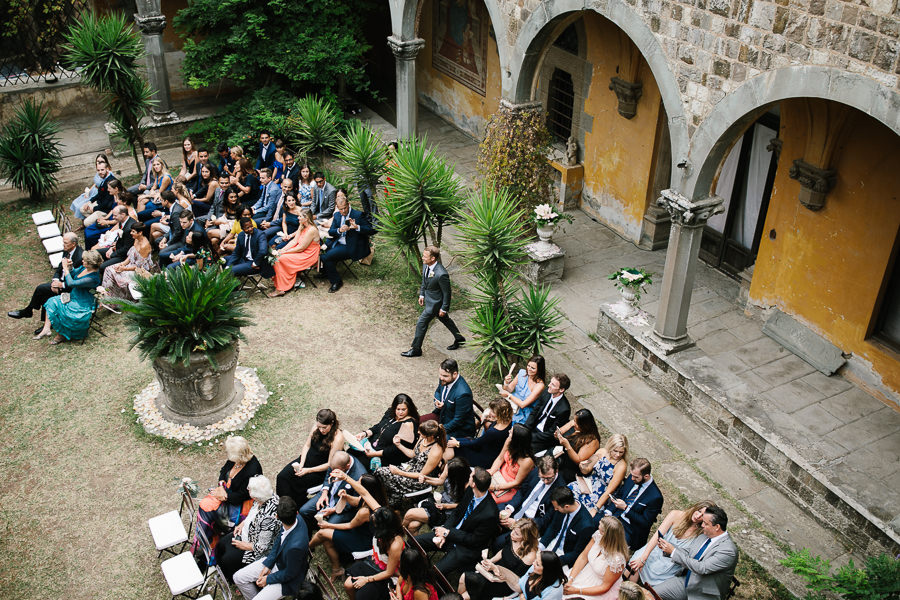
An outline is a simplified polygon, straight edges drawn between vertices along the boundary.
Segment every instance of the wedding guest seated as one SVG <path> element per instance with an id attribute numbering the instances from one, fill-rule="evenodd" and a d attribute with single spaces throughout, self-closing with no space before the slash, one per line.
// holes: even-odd
<path id="1" fill-rule="evenodd" d="M 518 581 L 535 562 L 538 552 L 539 532 L 535 523 L 530 519 L 523 519 L 516 523 L 502 548 L 494 556 L 482 560 L 473 571 L 467 571 L 460 577 L 458 589 L 464 600 L 505 597 L 510 595 L 516 587 Z"/>
<path id="2" fill-rule="evenodd" d="M 157 146 L 152 142 L 144 142 L 142 146 L 142 152 L 144 160 L 144 173 L 139 183 L 129 187 L 127 191 L 137 196 L 149 189 L 153 182 L 152 171 L 152 162 L 157 154 Z"/>
<path id="3" fill-rule="evenodd" d="M 300 228 L 297 235 L 282 249 L 273 251 L 276 258 L 274 266 L 274 277 L 275 291 L 269 294 L 270 298 L 282 296 L 292 289 L 296 283 L 297 274 L 312 268 L 318 264 L 320 250 L 319 245 L 319 233 L 314 223 L 311 211 L 302 208 L 299 218 L 299 224 Z M 288 202 L 292 201 L 294 197 L 289 197 Z M 264 239 L 265 234 L 259 233 Z"/>
<path id="4" fill-rule="evenodd" d="M 242 158 L 238 160 L 236 169 L 230 180 L 231 185 L 237 188 L 240 201 L 244 204 L 252 207 L 258 200 L 261 192 L 258 172 L 253 167 L 249 159 Z"/>
<path id="5" fill-rule="evenodd" d="M 603 508 L 609 498 L 618 488 L 623 481 L 628 470 L 627 464 L 628 441 L 626 436 L 619 434 L 613 434 L 607 441 L 605 448 L 601 448 L 587 460 L 579 464 L 580 473 L 568 487 L 574 492 L 580 503 L 587 507 L 593 516 L 598 510 Z"/>
<path id="6" fill-rule="evenodd" d="M 114 178 L 109 165 L 109 160 L 105 154 L 98 154 L 95 158 L 95 172 L 91 186 L 85 188 L 83 193 L 74 199 L 70 206 L 70 208 L 76 217 L 83 220 L 93 212 L 94 205 L 92 201 L 97 195 L 100 189 L 105 183 Z M 85 206 L 85 212 L 80 211 Z"/>
<path id="7" fill-rule="evenodd" d="M 220 142 L 216 148 L 217 153 L 219 157 L 218 170 L 222 173 L 230 175 L 235 163 L 231 155 L 231 151 L 226 142 Z"/>
<path id="8" fill-rule="evenodd" d="M 259 170 L 260 187 L 260 191 L 258 199 L 252 206 L 254 213 L 253 218 L 259 222 L 268 222 L 272 220 L 277 205 L 282 195 L 282 190 L 279 183 L 275 182 L 272 177 L 272 169 L 268 167 Z"/>
<path id="9" fill-rule="evenodd" d="M 225 204 L 229 189 L 228 184 L 228 176 L 223 174 L 219 174 L 217 186 L 213 195 L 211 205 L 209 211 L 204 215 L 196 215 L 197 220 L 206 230 L 211 243 L 218 254 L 219 243 L 228 231 L 224 232 L 220 229 L 228 223 L 228 219 L 225 215 Z M 232 201 L 232 210 L 235 214 L 239 205 L 236 194 L 235 194 Z"/>
<path id="10" fill-rule="evenodd" d="M 44 305 L 47 300 L 67 290 L 63 273 L 63 267 L 66 263 L 70 271 L 82 266 L 82 258 L 83 250 L 78 244 L 78 235 L 73 232 L 67 232 L 62 235 L 63 247 L 63 255 L 60 263 L 55 270 L 50 282 L 37 285 L 34 289 L 28 305 L 21 309 L 9 311 L 8 316 L 15 319 L 31 318 L 35 310 L 40 310 L 40 320 L 44 322 L 45 316 Z M 43 330 L 43 324 L 34 331 L 35 336 Z"/>
<path id="11" fill-rule="evenodd" d="M 707 509 L 715 505 L 711 500 L 706 500 L 695 503 L 684 510 L 670 511 L 654 534 L 643 547 L 634 552 L 629 563 L 631 581 L 641 582 L 654 587 L 682 572 L 681 566 L 673 562 L 670 556 L 666 556 L 658 545 L 660 537 L 673 546 L 679 548 L 685 548 L 691 544 L 696 537 L 702 534 L 703 516 Z"/>
<path id="12" fill-rule="evenodd" d="M 507 505 L 501 513 L 501 525 L 508 529 L 521 518 L 542 519 L 553 511 L 552 498 L 552 490 L 565 485 L 558 472 L 556 462 L 552 456 L 546 455 L 537 459 L 536 467 L 525 481 L 520 491 Z"/>
<path id="13" fill-rule="evenodd" d="M 313 183 L 310 187 L 312 203 L 310 207 L 314 214 L 317 221 L 323 222 L 333 218 L 335 211 L 337 194 L 339 190 L 326 181 L 324 173 L 318 170 L 313 177 Z"/>
<path id="14" fill-rule="evenodd" d="M 618 600 L 655 600 L 651 592 L 650 591 L 631 581 L 623 581 L 619 588 Z"/>
<path id="15" fill-rule="evenodd" d="M 663 506 L 663 497 L 651 474 L 651 464 L 646 458 L 638 457 L 631 461 L 628 476 L 617 493 L 618 497 L 611 496 L 605 508 L 607 513 L 619 519 L 622 523 L 629 548 L 633 551 L 643 545 Z"/>
<path id="16" fill-rule="evenodd" d="M 405 549 L 402 554 L 399 566 L 397 583 L 395 593 L 392 597 L 396 600 L 439 600 L 436 588 L 428 579 L 428 572 L 429 566 L 425 557 L 420 554 L 416 549 Z"/>
<path id="17" fill-rule="evenodd" d="M 404 526 L 413 534 L 417 533 L 421 526 L 426 523 L 432 528 L 443 525 L 451 512 L 455 510 L 466 491 L 471 476 L 471 466 L 462 458 L 456 457 L 447 462 L 439 476 L 434 478 L 426 477 L 425 482 L 436 487 L 442 486 L 440 499 L 436 500 L 432 497 L 420 501 L 417 506 L 406 511 L 403 521 Z"/>
<path id="18" fill-rule="evenodd" d="M 141 222 L 134 218 L 133 210 L 123 205 L 115 208 L 113 214 L 116 224 L 113 230 L 116 231 L 116 237 L 114 242 L 109 248 L 98 248 L 104 261 L 100 268 L 101 274 L 105 273 L 106 269 L 123 261 L 124 261 L 133 245 L 134 239 L 131 233 L 132 228 Z"/>
<path id="19" fill-rule="evenodd" d="M 282 526 L 276 531 L 273 547 L 267 556 L 248 565 L 235 573 L 234 580 L 236 586 L 245 599 L 274 600 L 287 596 L 293 596 L 306 578 L 308 569 L 309 537 L 305 524 L 302 519 L 298 519 L 296 505 L 291 498 L 281 498 L 277 510 L 277 517 Z"/>
<path id="20" fill-rule="evenodd" d="M 271 223 L 267 223 L 269 228 L 265 228 L 268 243 L 280 249 L 285 246 L 296 237 L 301 230 L 300 223 L 300 216 L 303 210 L 298 204 L 297 199 L 292 190 L 288 190 L 283 196 L 282 205 L 280 209 L 280 214 L 275 214 Z M 290 187 L 290 180 L 286 180 L 281 183 L 285 187 Z M 319 246 L 317 235 L 316 245 Z M 311 221 L 315 227 L 314 220 Z"/>
<path id="21" fill-rule="evenodd" d="M 430 486 L 425 479 L 437 475 L 441 470 L 444 451 L 446 450 L 446 439 L 443 426 L 434 421 L 428 421 L 421 424 L 419 429 L 420 437 L 414 448 L 413 458 L 399 466 L 393 465 L 379 467 L 374 474 L 381 480 L 388 495 L 389 504 L 393 507 L 399 507 L 403 505 L 407 494 L 424 490 Z"/>
<path id="22" fill-rule="evenodd" d="M 214 252 L 206 232 L 195 228 L 188 232 L 185 238 L 185 244 L 182 249 L 170 256 L 172 262 L 167 267 L 171 269 L 187 265 L 194 265 L 199 269 L 203 269 L 214 263 L 213 258 Z"/>
<path id="23" fill-rule="evenodd" d="M 227 580 L 232 583 L 234 574 L 241 568 L 267 556 L 274 543 L 274 535 L 281 525 L 277 518 L 277 509 L 280 498 L 275 494 L 270 481 L 263 474 L 251 477 L 248 483 L 248 492 L 253 503 L 245 519 L 231 532 L 221 538 L 215 548 L 216 563 L 222 570 Z"/>
<path id="24" fill-rule="evenodd" d="M 494 500 L 501 509 L 510 501 L 534 466 L 534 461 L 531 454 L 531 432 L 524 425 L 518 424 L 513 427 L 503 448 L 488 471 L 492 476 L 493 481 L 490 487 Z"/>
<path id="25" fill-rule="evenodd" d="M 519 598 L 525 598 L 529 600 L 559 600 L 562 596 L 563 587 L 567 581 L 560 558 L 552 552 L 543 551 L 538 554 L 533 566 L 520 578 L 515 589 L 519 594 Z"/>
<path id="26" fill-rule="evenodd" d="M 399 465 L 415 456 L 413 449 L 418 436 L 419 422 L 419 413 L 413 401 L 408 395 L 402 393 L 396 395 L 381 420 L 370 428 L 356 436 L 358 440 L 365 442 L 365 456 L 371 459 L 378 458 L 381 466 Z"/>
<path id="27" fill-rule="evenodd" d="M 587 409 L 581 409 L 575 413 L 574 418 L 559 429 L 555 434 L 558 443 L 562 446 L 563 452 L 560 458 L 560 472 L 564 481 L 568 483 L 574 481 L 579 472 L 579 464 L 589 459 L 600 447 L 600 434 L 591 411 Z"/>
<path id="28" fill-rule="evenodd" d="M 298 511 L 312 531 L 315 527 L 315 520 L 326 520 L 331 523 L 340 523 L 349 521 L 352 517 L 352 510 L 340 510 L 346 508 L 341 502 L 342 498 L 341 491 L 352 492 L 353 488 L 346 479 L 358 480 L 366 471 L 364 465 L 344 451 L 339 449 L 333 454 L 329 464 L 330 472 L 325 479 L 321 493 L 307 500 Z M 340 473 L 346 473 L 348 477 L 343 477 Z"/>
<path id="29" fill-rule="evenodd" d="M 192 140 L 188 137 L 183 139 L 182 150 L 182 156 L 181 167 L 179 172 L 179 176 L 184 178 L 185 182 L 192 182 L 196 176 L 196 170 L 198 158 L 198 154 Z"/>
<path id="30" fill-rule="evenodd" d="M 258 459 L 254 456 L 246 439 L 240 436 L 231 436 L 226 439 L 224 447 L 227 459 L 220 471 L 217 485 L 199 504 L 197 526 L 213 544 L 217 539 L 214 534 L 217 521 L 217 514 L 225 513 L 224 522 L 217 523 L 222 529 L 230 530 L 247 515 L 252 504 L 248 489 L 249 481 L 253 476 L 262 474 L 262 468 Z M 225 509 L 219 510 L 223 504 Z"/>
<path id="31" fill-rule="evenodd" d="M 298 458 L 284 467 L 276 477 L 276 489 L 279 496 L 290 496 L 301 506 L 306 503 L 309 489 L 323 484 L 328 473 L 329 464 L 337 451 L 344 447 L 344 437 L 337 416 L 331 409 L 324 408 L 319 410 Z"/>
<path id="32" fill-rule="evenodd" d="M 322 520 L 318 521 L 319 529 L 310 541 L 310 550 L 322 544 L 331 564 L 332 579 L 336 580 L 344 576 L 344 571 L 341 567 L 341 556 L 349 556 L 357 552 L 364 552 L 371 549 L 373 535 L 371 525 L 372 505 L 387 506 L 386 494 L 379 480 L 372 474 L 364 473 L 358 481 L 346 480 L 358 495 L 351 495 L 342 490 L 339 495 L 347 505 L 353 516 L 348 522 L 332 523 Z"/>
<path id="33" fill-rule="evenodd" d="M 616 518 L 607 516 L 601 519 L 597 529 L 592 535 L 590 540 L 575 562 L 569 574 L 569 580 L 564 589 L 566 599 L 580 598 L 586 600 L 617 600 L 618 593 L 625 567 L 628 550 L 622 525 Z"/>
<path id="34" fill-rule="evenodd" d="M 505 377 L 503 386 L 500 386 L 500 395 L 514 405 L 517 409 L 513 420 L 514 424 L 525 423 L 533 410 L 534 404 L 546 388 L 545 380 L 546 376 L 545 362 L 543 356 L 535 355 L 528 360 L 525 369 L 520 369 L 514 379 L 511 374 Z"/>
<path id="35" fill-rule="evenodd" d="M 187 248 L 187 235 L 192 232 L 199 234 L 203 233 L 201 226 L 195 222 L 193 213 L 188 209 L 182 209 L 177 215 L 177 219 L 173 217 L 173 221 L 168 235 L 160 239 L 159 244 L 159 261 L 161 266 L 168 266 L 172 261 L 174 255 L 181 253 Z"/>
<path id="36" fill-rule="evenodd" d="M 152 246 L 144 234 L 146 227 L 144 223 L 136 222 L 131 225 L 129 233 L 133 243 L 132 247 L 128 249 L 126 257 L 124 261 L 113 265 L 104 271 L 103 280 L 103 286 L 109 296 L 133 300 L 131 289 L 137 275 L 148 276 L 155 267 L 155 263 L 152 257 Z"/>
<path id="37" fill-rule="evenodd" d="M 236 193 L 229 193 L 229 199 L 226 205 L 226 216 L 229 220 L 228 230 L 225 236 L 221 241 L 219 248 L 220 254 L 227 254 L 233 252 L 237 242 L 237 237 L 242 231 L 240 220 L 246 218 L 250 219 L 251 226 L 254 230 L 257 229 L 257 224 L 252 218 L 252 211 L 249 207 L 236 203 L 236 211 L 234 219 L 230 219 L 231 213 L 231 199 L 234 198 L 237 203 Z"/>
<path id="38" fill-rule="evenodd" d="M 201 164 L 199 168 L 199 175 L 194 193 L 194 197 L 191 207 L 196 216 L 204 216 L 210 211 L 216 191 L 218 188 L 218 173 L 215 167 L 210 164 Z"/>
<path id="39" fill-rule="evenodd" d="M 123 191 L 121 182 L 115 178 L 106 183 L 110 194 L 113 197 L 114 205 L 111 210 L 97 220 L 92 224 L 85 227 L 84 235 L 85 239 L 85 248 L 99 250 L 99 248 L 95 248 L 98 244 L 102 235 L 107 232 L 115 228 L 117 222 L 114 217 L 114 213 L 118 206 L 125 206 L 130 216 L 136 220 L 137 219 L 136 204 L 136 197 L 128 192 Z M 101 245 L 108 247 L 112 245 L 111 243 L 105 243 Z M 113 236 L 112 241 L 116 239 Z"/>
<path id="40" fill-rule="evenodd" d="M 255 273 L 259 273 L 266 277 L 272 277 L 273 270 L 268 261 L 268 248 L 266 244 L 264 233 L 254 227 L 251 218 L 242 217 L 240 221 L 242 232 L 238 235 L 234 250 L 226 261 L 226 265 L 236 277 L 239 277 Z"/>
<path id="41" fill-rule="evenodd" d="M 337 209 L 334 215 L 328 234 L 329 238 L 322 247 L 325 252 L 321 259 L 323 272 L 331 284 L 329 292 L 336 292 L 343 286 L 343 280 L 337 269 L 337 263 L 348 259 L 357 260 L 367 257 L 370 251 L 369 237 L 374 234 L 374 229 L 360 211 L 351 208 L 345 190 L 341 189 L 337 194 L 336 203 Z"/>
<path id="42" fill-rule="evenodd" d="M 171 191 L 175 179 L 170 175 L 164 162 L 161 157 L 157 155 L 153 160 L 151 164 L 153 182 L 149 188 L 142 195 L 138 197 L 138 211 L 139 219 L 144 222 L 151 223 L 157 222 L 162 215 L 159 199 L 162 192 Z"/>
<path id="43" fill-rule="evenodd" d="M 284 173 L 285 165 L 285 159 L 284 155 L 285 151 L 285 143 L 280 139 L 276 139 L 275 144 L 275 151 L 274 160 L 272 166 L 272 180 L 277 183 L 281 182 Z"/>
<path id="44" fill-rule="evenodd" d="M 555 433 L 556 429 L 568 421 L 571 413 L 570 404 L 565 394 L 570 384 L 570 378 L 561 372 L 551 377 L 547 388 L 539 399 L 525 424 L 532 432 L 532 449 L 535 455 L 550 450 L 556 443 Z"/>
<path id="45" fill-rule="evenodd" d="M 493 415 L 493 423 L 488 416 L 483 415 L 484 432 L 480 437 L 459 439 L 451 438 L 448 442 L 448 447 L 452 448 L 455 456 L 463 457 L 473 466 L 489 468 L 500 453 L 509 435 L 513 416 L 511 405 L 506 399 L 496 398 L 490 402 L 487 412 Z"/>
<path id="46" fill-rule="evenodd" d="M 72 269 L 72 261 L 64 260 L 62 264 L 63 280 L 69 296 L 68 300 L 61 294 L 49 298 L 44 305 L 45 316 L 43 328 L 32 338 L 37 340 L 50 335 L 51 329 L 57 333 L 51 344 L 58 344 L 65 340 L 80 340 L 87 336 L 96 301 L 93 291 L 101 282 L 99 271 L 102 259 L 98 252 L 92 250 L 82 254 L 82 266 Z"/>
<path id="47" fill-rule="evenodd" d="M 588 542 L 594 527 L 591 515 L 587 509 L 577 501 L 569 488 L 560 486 L 551 492 L 551 499 L 554 510 L 538 521 L 538 528 L 542 533 L 540 544 L 541 550 L 548 550 L 557 554 L 561 559 L 564 566 L 572 566 Z"/>
<path id="48" fill-rule="evenodd" d="M 390 600 L 391 579 L 397 574 L 401 555 L 404 549 L 403 532 L 399 519 L 394 511 L 387 507 L 379 507 L 372 512 L 371 525 L 373 536 L 371 557 L 354 562 L 347 570 L 348 576 L 344 582 L 344 590 L 350 600 Z"/>
<path id="49" fill-rule="evenodd" d="M 153 219 L 148 221 L 144 221 L 150 228 L 150 239 L 154 244 L 158 244 L 158 240 L 167 235 L 171 230 L 171 224 L 174 223 L 178 228 L 178 216 L 184 208 L 178 203 L 175 193 L 169 189 L 161 193 L 158 200 L 159 204 L 159 210 L 155 210 L 153 214 L 158 216 Z"/>

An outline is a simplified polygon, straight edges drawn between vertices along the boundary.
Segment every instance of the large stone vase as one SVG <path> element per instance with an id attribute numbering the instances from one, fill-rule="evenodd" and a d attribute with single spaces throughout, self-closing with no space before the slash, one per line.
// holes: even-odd
<path id="1" fill-rule="evenodd" d="M 174 364 L 163 358 L 154 359 L 153 365 L 160 387 L 160 393 L 157 399 L 157 405 L 162 413 L 173 421 L 201 426 L 213 423 L 232 410 L 234 404 L 243 397 L 243 388 L 240 383 L 235 381 L 234 373 L 238 358 L 238 342 L 236 342 L 214 355 L 216 365 L 214 367 L 203 353 L 192 353 L 188 366 L 180 362 Z"/>

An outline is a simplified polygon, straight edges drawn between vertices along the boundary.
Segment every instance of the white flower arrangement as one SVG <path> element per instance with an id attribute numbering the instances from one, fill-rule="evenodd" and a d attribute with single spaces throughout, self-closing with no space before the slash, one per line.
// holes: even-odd
<path id="1" fill-rule="evenodd" d="M 627 289 L 631 290 L 635 295 L 635 302 L 640 301 L 640 296 L 644 286 L 652 284 L 652 273 L 649 273 L 643 269 L 635 268 L 622 268 L 610 274 L 607 279 L 613 280 L 616 288 L 620 290 Z"/>
<path id="2" fill-rule="evenodd" d="M 531 219 L 537 227 L 544 227 L 554 225 L 564 219 L 571 223 L 572 217 L 564 213 L 559 213 L 549 204 L 540 204 L 534 208 Z"/>

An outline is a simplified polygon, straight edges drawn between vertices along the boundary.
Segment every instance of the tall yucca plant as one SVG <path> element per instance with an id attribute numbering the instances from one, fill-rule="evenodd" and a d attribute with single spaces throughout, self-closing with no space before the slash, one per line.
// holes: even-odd
<path id="1" fill-rule="evenodd" d="M 308 156 L 313 154 L 317 160 L 317 166 L 323 167 L 325 152 L 334 149 L 340 141 L 339 126 L 342 117 L 333 102 L 314 96 L 307 96 L 296 101 L 287 122 L 287 126 L 301 154 Z"/>
<path id="2" fill-rule="evenodd" d="M 358 120 L 351 120 L 348 125 L 345 135 L 341 137 L 337 147 L 337 155 L 350 169 L 360 188 L 364 186 L 372 191 L 373 199 L 377 191 L 377 187 L 386 169 L 386 155 L 383 143 L 378 135 L 367 125 Z M 371 207 L 367 204 L 362 207 L 364 212 L 368 214 L 372 212 Z"/>
<path id="3" fill-rule="evenodd" d="M 562 337 L 563 333 L 556 329 L 564 318 L 557 308 L 560 299 L 549 297 L 550 287 L 530 285 L 521 292 L 520 296 L 511 306 L 512 318 L 516 325 L 519 335 L 517 341 L 517 355 L 524 357 L 541 354 L 545 349 L 554 347 Z"/>
<path id="4" fill-rule="evenodd" d="M 26 99 L 0 133 L 0 178 L 6 178 L 14 188 L 28 193 L 31 201 L 37 202 L 56 188 L 58 183 L 56 173 L 61 169 L 61 150 L 58 136 L 59 124 L 49 117 L 49 112 L 32 99 Z"/>
<path id="5" fill-rule="evenodd" d="M 172 363 L 181 362 L 188 366 L 191 352 L 203 352 L 213 365 L 215 354 L 239 339 L 244 339 L 241 328 L 252 324 L 245 306 L 247 299 L 245 295 L 237 291 L 240 283 L 230 272 L 187 266 L 147 278 L 137 278 L 137 288 L 141 295 L 140 302 L 116 301 L 122 308 L 134 336 L 130 339 L 131 348 L 138 347 L 142 358 L 152 360 L 162 358 Z"/>
<path id="6" fill-rule="evenodd" d="M 147 115 L 153 103 L 153 92 L 148 83 L 141 77 L 139 63 L 146 57 L 140 37 L 133 29 L 123 13 L 115 13 L 99 16 L 91 11 L 73 24 L 67 33 L 64 60 L 70 68 L 79 69 L 82 82 L 97 91 L 102 97 L 105 107 L 118 131 L 130 147 L 139 171 L 143 168 L 136 149 L 142 145 L 144 131 L 140 123 L 142 118 Z"/>

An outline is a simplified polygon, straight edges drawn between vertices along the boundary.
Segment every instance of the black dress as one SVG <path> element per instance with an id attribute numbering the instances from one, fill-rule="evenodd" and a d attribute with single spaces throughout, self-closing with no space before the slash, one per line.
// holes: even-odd
<path id="1" fill-rule="evenodd" d="M 384 418 L 372 428 L 373 436 L 372 445 L 373 449 L 383 451 L 381 462 L 382 466 L 399 465 L 410 459 L 393 443 L 394 436 L 398 435 L 402 426 L 408 422 L 412 423 L 414 431 L 413 441 L 401 441 L 402 445 L 409 449 L 414 448 L 418 435 L 418 423 L 415 418 L 410 417 L 401 421 L 396 421 L 392 416 L 388 419 Z"/>
<path id="2" fill-rule="evenodd" d="M 479 573 L 475 571 L 468 571 L 464 574 L 466 590 L 471 598 L 487 598 L 504 597 L 512 594 L 512 589 L 504 582 L 491 582 Z M 501 550 L 501 557 L 497 564 L 510 570 L 520 577 L 528 571 L 529 567 L 515 554 L 510 541 Z"/>
<path id="3" fill-rule="evenodd" d="M 281 497 L 287 496 L 293 498 L 298 507 L 306 503 L 309 489 L 322 484 L 327 476 L 327 472 L 308 473 L 299 478 L 295 473 L 292 464 L 300 461 L 301 457 L 285 466 L 278 474 L 276 480 L 276 494 Z M 330 446 L 312 444 L 301 467 L 314 467 L 328 462 L 330 453 Z"/>

